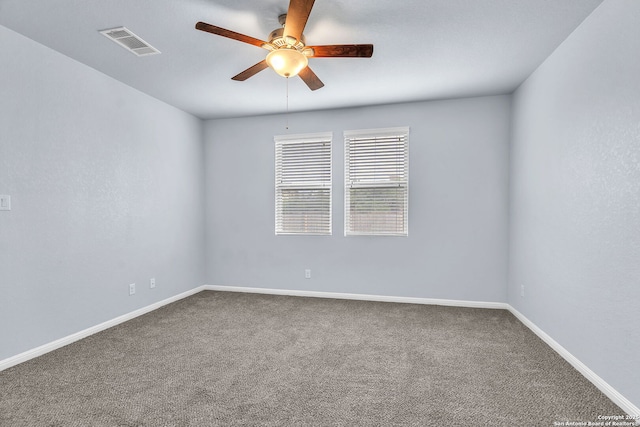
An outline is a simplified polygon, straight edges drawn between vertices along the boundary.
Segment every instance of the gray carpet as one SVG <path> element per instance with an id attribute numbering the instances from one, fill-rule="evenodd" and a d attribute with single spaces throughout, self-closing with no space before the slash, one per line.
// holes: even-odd
<path id="1" fill-rule="evenodd" d="M 216 292 L 205 291 L 0 373 L 0 426 L 211 426 L 215 425 L 314 426 L 398 425 L 419 426 L 551 426 L 560 421 L 595 421 L 598 416 L 624 413 L 507 311 Z"/>

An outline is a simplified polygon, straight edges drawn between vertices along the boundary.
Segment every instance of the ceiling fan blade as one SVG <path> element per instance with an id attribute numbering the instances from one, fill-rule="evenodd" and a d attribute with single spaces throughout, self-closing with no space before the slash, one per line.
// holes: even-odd
<path id="1" fill-rule="evenodd" d="M 295 38 L 297 40 L 301 40 L 302 35 L 315 0 L 290 0 L 288 11 L 286 17 L 283 34 L 284 37 L 290 36 Z"/>
<path id="2" fill-rule="evenodd" d="M 314 46 L 307 46 L 306 49 L 313 49 L 313 54 L 309 57 L 371 57 L 373 53 L 373 44 L 348 44 L 346 45 L 336 45 Z"/>
<path id="3" fill-rule="evenodd" d="M 264 69 L 268 68 L 268 63 L 264 60 L 252 66 L 233 77 L 232 76 L 232 80 L 240 81 L 244 81 L 253 76 Z"/>
<path id="4" fill-rule="evenodd" d="M 229 30 L 209 24 L 204 22 L 198 22 L 195 27 L 196 29 L 225 37 L 246 43 L 259 47 L 264 48 L 268 43 L 253 37 L 242 34 Z"/>
<path id="5" fill-rule="evenodd" d="M 307 66 L 298 74 L 311 90 L 314 91 L 323 87 L 324 85 L 314 72 Z"/>

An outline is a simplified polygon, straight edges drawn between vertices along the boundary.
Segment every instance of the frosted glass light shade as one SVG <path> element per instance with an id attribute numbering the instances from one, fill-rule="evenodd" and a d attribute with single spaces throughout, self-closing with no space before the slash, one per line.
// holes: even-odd
<path id="1" fill-rule="evenodd" d="M 269 53 L 266 58 L 266 61 L 269 66 L 280 75 L 284 77 L 294 77 L 308 65 L 308 60 L 306 56 L 294 48 L 280 48 Z"/>

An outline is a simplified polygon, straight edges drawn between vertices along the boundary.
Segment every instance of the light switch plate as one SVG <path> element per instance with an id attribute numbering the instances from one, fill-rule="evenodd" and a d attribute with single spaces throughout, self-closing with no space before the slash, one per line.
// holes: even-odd
<path id="1" fill-rule="evenodd" d="M 10 195 L 0 195 L 0 210 L 10 211 L 11 209 L 11 199 Z"/>

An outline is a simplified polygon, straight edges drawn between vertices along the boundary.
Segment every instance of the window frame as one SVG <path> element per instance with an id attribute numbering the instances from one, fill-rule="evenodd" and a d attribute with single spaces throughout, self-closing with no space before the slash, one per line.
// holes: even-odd
<path id="1" fill-rule="evenodd" d="M 290 235 L 306 235 L 325 236 L 332 235 L 332 207 L 333 132 L 314 133 L 291 135 L 274 135 L 275 159 L 275 236 Z M 324 206 L 324 199 L 320 197 L 320 205 L 325 215 L 317 222 L 310 224 L 309 228 L 326 226 L 325 230 L 305 231 L 301 229 L 287 228 L 283 205 L 282 191 L 296 191 L 294 190 L 328 192 L 328 204 Z M 291 181 L 287 183 L 281 182 L 285 179 L 283 175 L 284 169 L 282 149 L 283 145 L 296 144 L 302 146 L 306 144 L 317 144 L 319 143 L 326 144 L 328 153 L 320 152 L 318 148 L 310 149 L 309 157 L 298 154 L 298 160 L 306 166 L 310 163 L 315 166 L 319 174 L 317 181 L 311 182 L 305 178 L 311 178 L 313 174 L 295 174 L 291 170 L 284 175 L 303 177 L 299 182 Z M 289 165 L 295 167 L 295 158 Z"/>
<path id="2" fill-rule="evenodd" d="M 401 127 L 344 131 L 344 236 L 391 236 L 408 237 L 409 187 L 409 152 L 410 130 L 408 126 Z M 402 227 L 394 230 L 382 228 L 378 230 L 374 224 L 372 230 L 353 229 L 352 203 L 350 190 L 357 188 L 379 189 L 400 188 L 404 189 L 402 200 Z M 377 139 L 385 140 L 397 138 L 402 146 L 403 158 L 401 159 L 402 171 L 401 175 L 404 179 L 395 181 L 370 178 L 370 182 L 360 182 L 352 181 L 352 164 L 353 156 L 351 147 L 353 141 L 360 139 L 364 143 L 371 143 Z M 400 198 L 393 199 L 396 203 Z M 375 172 L 371 175 L 375 177 Z"/>

